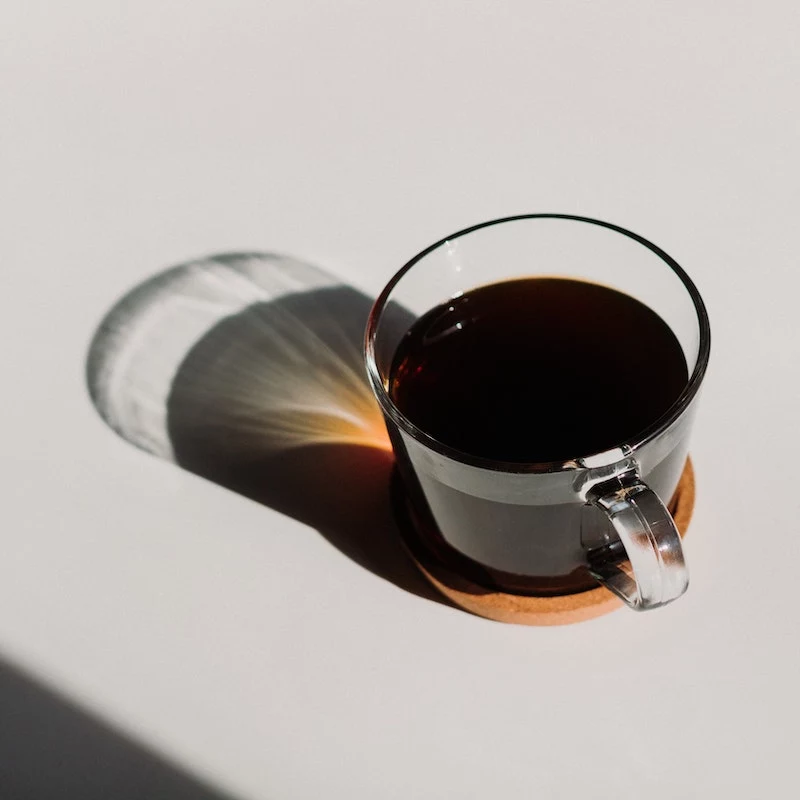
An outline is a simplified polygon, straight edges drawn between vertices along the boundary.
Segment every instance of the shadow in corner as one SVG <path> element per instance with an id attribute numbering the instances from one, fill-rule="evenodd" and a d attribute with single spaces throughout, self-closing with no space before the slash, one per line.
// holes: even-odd
<path id="1" fill-rule="evenodd" d="M 87 362 L 87 381 L 94 406 L 109 425 L 131 443 L 315 528 L 344 554 L 377 575 L 421 597 L 446 603 L 424 580 L 403 549 L 391 507 L 389 485 L 394 462 L 383 421 L 365 376 L 361 344 L 372 299 L 315 267 L 288 257 L 253 252 L 217 256 L 172 268 L 135 288 L 108 313 L 93 339 Z M 396 324 L 408 326 L 404 312 L 395 308 Z"/>
<path id="2" fill-rule="evenodd" d="M 162 798 L 166 800 L 232 800 L 231 796 L 208 786 L 172 765 L 159 756 L 108 727 L 0 660 L 0 796 L 6 800 L 62 800 L 67 797 L 85 800 L 141 800 L 145 798 Z"/>

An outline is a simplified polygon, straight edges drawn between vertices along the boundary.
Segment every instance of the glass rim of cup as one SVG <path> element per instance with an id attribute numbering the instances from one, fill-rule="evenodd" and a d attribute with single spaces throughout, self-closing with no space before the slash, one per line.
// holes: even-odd
<path id="1" fill-rule="evenodd" d="M 433 451 L 462 463 L 481 468 L 504 472 L 525 473 L 545 473 L 611 465 L 632 454 L 657 437 L 679 419 L 698 393 L 708 366 L 711 340 L 710 323 L 706 307 L 697 287 L 683 268 L 662 249 L 642 236 L 615 224 L 584 216 L 559 213 L 514 214 L 473 225 L 446 236 L 419 252 L 392 276 L 374 302 L 367 321 L 364 349 L 369 380 L 384 412 L 404 431 Z M 377 363 L 375 346 L 380 318 L 394 289 L 406 274 L 419 262 L 431 253 L 454 240 L 486 228 L 506 223 L 539 219 L 559 219 L 590 224 L 610 230 L 632 239 L 658 256 L 677 276 L 690 296 L 696 313 L 699 331 L 699 344 L 696 364 L 681 394 L 664 413 L 626 443 L 600 453 L 582 454 L 568 460 L 544 462 L 510 462 L 482 458 L 444 444 L 417 426 L 403 414 L 393 401 Z"/>

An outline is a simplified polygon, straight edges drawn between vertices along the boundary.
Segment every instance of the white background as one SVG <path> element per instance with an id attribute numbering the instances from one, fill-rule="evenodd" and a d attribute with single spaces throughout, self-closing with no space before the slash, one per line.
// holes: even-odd
<path id="1" fill-rule="evenodd" d="M 793 796 L 796 788 L 800 533 L 794 457 L 800 451 L 798 293 L 800 14 L 791 2 L 311 2 L 5 2 L 0 6 L 0 322 L 3 345 L 1 440 L 0 653 L 191 772 L 242 798 L 731 797 Z M 693 440 L 699 497 L 687 547 L 693 582 L 687 597 L 661 611 L 640 615 L 625 611 L 576 627 L 532 629 L 494 624 L 405 593 L 348 560 L 311 529 L 134 449 L 105 427 L 88 400 L 82 377 L 87 346 L 102 314 L 130 287 L 167 266 L 208 253 L 253 248 L 304 257 L 373 294 L 406 259 L 440 236 L 484 219 L 540 210 L 584 214 L 622 224 L 667 249 L 692 275 L 708 303 L 713 333 L 712 361 Z"/>

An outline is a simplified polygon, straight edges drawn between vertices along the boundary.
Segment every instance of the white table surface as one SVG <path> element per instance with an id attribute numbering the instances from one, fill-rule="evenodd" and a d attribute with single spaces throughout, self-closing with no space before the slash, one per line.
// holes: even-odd
<path id="1" fill-rule="evenodd" d="M 798 495 L 793 457 L 800 449 L 800 348 L 796 232 L 800 214 L 798 97 L 800 12 L 796 3 L 516 2 L 102 2 L 11 2 L 0 6 L 0 150 L 3 524 L 0 528 L 0 656 L 191 774 L 236 798 L 795 797 L 800 643 Z M 196 256 L 251 248 L 304 258 L 372 294 L 410 256 L 440 236 L 484 219 L 540 210 L 584 214 L 622 224 L 661 245 L 689 271 L 706 299 L 712 320 L 712 360 L 693 440 L 699 495 L 687 547 L 693 586 L 681 601 L 648 615 L 622 611 L 583 625 L 539 630 L 494 624 L 403 591 L 342 555 L 313 529 L 135 449 L 104 426 L 83 385 L 86 350 L 99 320 L 120 296 L 153 273 Z"/>

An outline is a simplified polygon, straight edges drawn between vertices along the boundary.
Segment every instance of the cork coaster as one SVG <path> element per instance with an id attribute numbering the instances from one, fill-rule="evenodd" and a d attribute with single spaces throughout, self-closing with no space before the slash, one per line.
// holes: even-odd
<path id="1" fill-rule="evenodd" d="M 520 595 L 491 590 L 474 582 L 446 565 L 431 549 L 426 548 L 419 537 L 410 537 L 404 533 L 404 542 L 416 564 L 431 584 L 454 604 L 471 613 L 500 622 L 540 626 L 571 624 L 591 619 L 608 613 L 622 607 L 622 602 L 603 586 L 578 593 L 545 597 Z M 669 507 L 681 536 L 685 535 L 692 516 L 695 500 L 695 479 L 691 460 L 687 460 L 678 486 Z"/>

